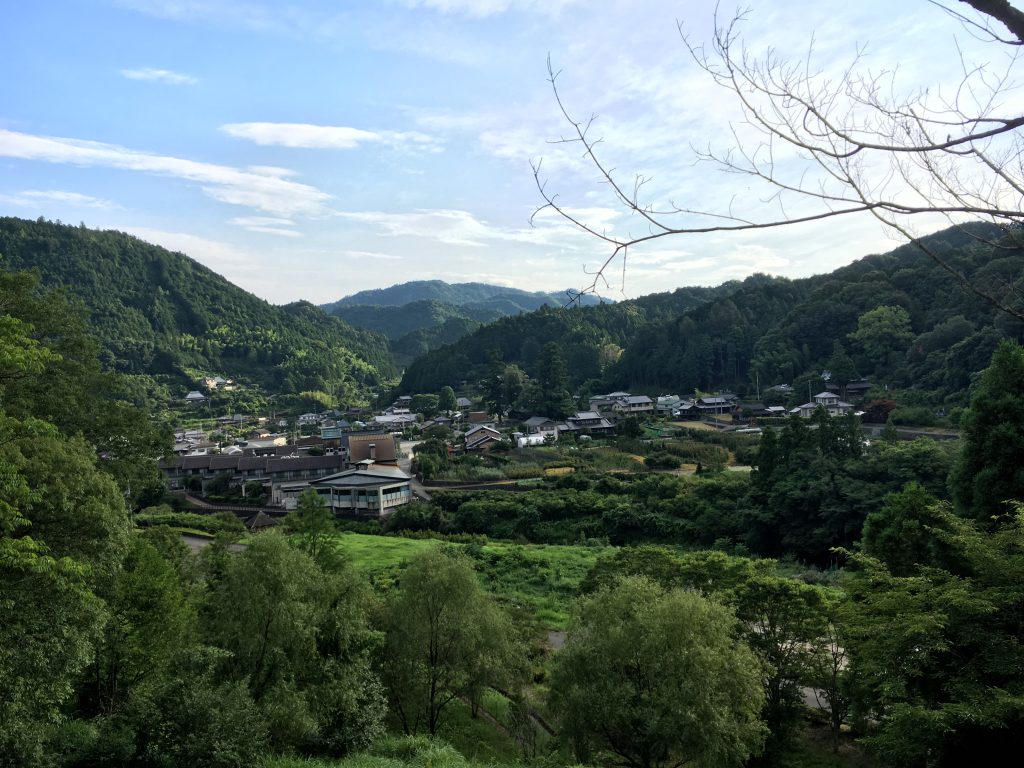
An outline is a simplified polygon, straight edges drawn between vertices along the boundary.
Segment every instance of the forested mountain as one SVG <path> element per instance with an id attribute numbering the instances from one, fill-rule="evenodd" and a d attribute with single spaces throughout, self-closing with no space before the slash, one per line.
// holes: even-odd
<path id="1" fill-rule="evenodd" d="M 446 384 L 485 377 L 493 352 L 534 376 L 541 347 L 548 340 L 558 340 L 566 360 L 571 384 L 611 389 L 624 388 L 686 392 L 727 388 L 743 393 L 771 384 L 815 379 L 823 370 L 835 370 L 835 379 L 865 377 L 894 388 L 914 388 L 921 403 L 964 402 L 971 375 L 985 367 L 1000 338 L 1022 338 L 1023 325 L 963 288 L 957 280 L 909 244 L 884 255 L 869 256 L 829 274 L 796 280 L 758 276 L 689 297 L 691 303 L 677 301 L 679 293 L 653 295 L 618 304 L 508 318 L 483 328 L 459 342 L 426 355 L 409 368 L 401 384 L 402 391 L 435 391 Z M 1024 253 L 1014 232 L 995 245 L 985 242 L 998 232 L 981 225 L 942 231 L 926 238 L 928 246 L 972 283 L 990 291 L 1019 295 L 1024 281 Z"/>
<path id="2" fill-rule="evenodd" d="M 565 308 L 542 307 L 535 312 L 502 319 L 482 327 L 462 340 L 419 358 L 408 368 L 401 384 L 402 391 L 431 392 L 451 382 L 474 381 L 484 376 L 495 355 L 504 362 L 520 366 L 529 376 L 535 376 L 539 366 L 541 349 L 547 341 L 556 340 L 562 349 L 570 374 L 570 383 L 577 385 L 589 380 L 597 380 L 611 369 L 625 347 L 648 325 L 679 316 L 719 297 L 727 296 L 744 286 L 756 286 L 774 280 L 763 275 L 754 275 L 741 282 L 731 281 L 715 288 L 687 287 L 619 303 Z"/>
<path id="3" fill-rule="evenodd" d="M 479 327 L 502 317 L 531 312 L 543 306 L 562 307 L 571 300 L 568 292 L 554 293 L 530 292 L 482 283 L 450 284 L 439 280 L 410 282 L 381 289 L 364 291 L 323 306 L 329 313 L 355 326 L 384 334 L 391 342 L 390 348 L 397 364 L 405 365 L 426 352 L 456 341 Z M 595 296 L 578 297 L 577 304 L 590 306 L 602 303 Z"/>
<path id="4" fill-rule="evenodd" d="M 544 305 L 563 306 L 570 297 L 568 292 L 530 292 L 507 287 L 480 283 L 463 283 L 451 284 L 441 280 L 407 282 L 382 289 L 362 291 L 322 307 L 329 312 L 340 306 L 401 306 L 420 301 L 434 301 L 456 306 L 472 305 L 477 309 L 484 309 L 489 306 L 500 307 L 505 314 L 534 310 Z M 593 296 L 585 296 L 580 298 L 584 305 L 600 304 L 600 300 Z"/>
<path id="5" fill-rule="evenodd" d="M 10 270 L 37 269 L 44 285 L 63 288 L 87 307 L 93 329 L 103 345 L 103 362 L 113 370 L 150 376 L 180 389 L 203 374 L 217 374 L 283 392 L 322 391 L 342 399 L 351 398 L 393 373 L 385 340 L 372 332 L 355 328 L 304 301 L 277 307 L 244 291 L 192 259 L 119 232 L 93 230 L 43 221 L 0 218 L 0 268 Z"/>

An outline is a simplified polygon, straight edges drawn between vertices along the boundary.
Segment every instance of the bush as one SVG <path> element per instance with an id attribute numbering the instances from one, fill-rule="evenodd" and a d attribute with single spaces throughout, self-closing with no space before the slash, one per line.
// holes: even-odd
<path id="1" fill-rule="evenodd" d="M 165 506 L 147 508 L 134 515 L 133 520 L 139 527 L 147 527 L 165 525 L 174 528 L 186 528 L 198 530 L 213 534 L 227 533 L 232 534 L 239 534 L 244 532 L 244 525 L 232 512 L 222 512 L 211 515 L 207 514 L 175 512 Z"/>
<path id="2" fill-rule="evenodd" d="M 923 406 L 898 406 L 891 414 L 893 423 L 897 425 L 908 426 L 923 426 L 928 427 L 936 425 L 938 420 L 931 408 Z"/>
<path id="3" fill-rule="evenodd" d="M 645 465 L 653 469 L 678 469 L 681 463 L 679 456 L 675 455 L 671 453 L 662 451 L 648 455 L 644 461 Z"/>

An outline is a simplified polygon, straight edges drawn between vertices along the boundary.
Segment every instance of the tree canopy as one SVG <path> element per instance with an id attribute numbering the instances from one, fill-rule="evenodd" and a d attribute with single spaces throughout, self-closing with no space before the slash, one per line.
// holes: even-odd
<path id="1" fill-rule="evenodd" d="M 735 638 L 736 620 L 728 609 L 692 592 L 668 591 L 643 578 L 627 578 L 610 588 L 599 591 L 582 602 L 552 672 L 552 704 L 566 737 L 571 740 L 579 762 L 608 757 L 632 768 L 656 768 L 669 765 L 740 766 L 751 755 L 759 752 L 766 733 L 759 716 L 764 697 L 760 681 L 761 667 L 751 650 Z"/>

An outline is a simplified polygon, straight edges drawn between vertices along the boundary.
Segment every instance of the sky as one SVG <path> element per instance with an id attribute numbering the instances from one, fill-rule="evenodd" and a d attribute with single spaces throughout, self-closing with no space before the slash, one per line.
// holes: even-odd
<path id="1" fill-rule="evenodd" d="M 577 145 L 558 142 L 570 132 L 547 79 L 550 56 L 565 108 L 580 120 L 592 116 L 599 157 L 630 188 L 637 173 L 651 180 L 642 189 L 652 204 L 772 214 L 771 202 L 744 179 L 695 162 L 691 147 L 728 148 L 739 114 L 734 100 L 696 67 L 680 36 L 705 44 L 714 30 L 710 0 L 381 0 L 377 2 L 237 0 L 42 0 L 8 4 L 0 30 L 0 215 L 47 219 L 127 232 L 193 257 L 233 282 L 276 304 L 301 299 L 322 303 L 365 289 L 422 279 L 489 282 L 529 290 L 583 288 L 611 249 L 547 210 L 530 218 L 543 203 L 531 168 L 539 162 L 545 187 L 573 215 L 610 234 L 646 234 L 643 224 L 618 206 Z M 861 54 L 861 66 L 876 72 L 897 68 L 901 89 L 957 82 L 955 38 L 969 58 L 973 41 L 956 21 L 926 1 L 750 0 L 741 34 L 750 51 L 805 57 L 812 39 L 814 66 L 836 72 Z M 712 285 L 758 272 L 795 277 L 821 273 L 899 244 L 874 219 L 861 216 L 767 231 L 664 238 L 631 250 L 626 264 L 612 264 L 601 294 L 616 300 L 689 285 Z"/>

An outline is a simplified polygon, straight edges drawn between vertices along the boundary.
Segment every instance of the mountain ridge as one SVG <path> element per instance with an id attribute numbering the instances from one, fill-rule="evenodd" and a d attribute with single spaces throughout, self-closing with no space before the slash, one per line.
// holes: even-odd
<path id="1" fill-rule="evenodd" d="M 307 301 L 275 306 L 247 292 L 183 253 L 173 252 L 121 232 L 5 217 L 0 218 L 0 268 L 37 270 L 45 287 L 61 288 L 84 304 L 104 350 L 104 364 L 117 371 L 151 377 L 176 390 L 193 384 L 200 375 L 215 373 L 281 392 L 315 391 L 358 398 L 395 373 L 382 336 L 345 324 Z"/>

